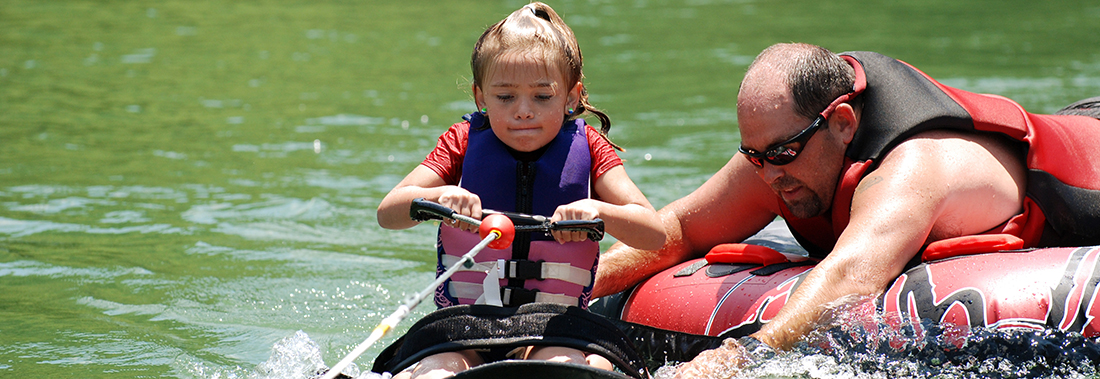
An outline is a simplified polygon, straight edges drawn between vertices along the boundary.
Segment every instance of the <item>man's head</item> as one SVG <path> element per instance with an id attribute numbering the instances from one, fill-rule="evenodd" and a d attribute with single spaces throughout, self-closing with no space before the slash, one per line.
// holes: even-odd
<path id="1" fill-rule="evenodd" d="M 763 51 L 749 67 L 738 94 L 737 110 L 742 140 L 741 152 L 758 168 L 757 173 L 781 198 L 795 216 L 805 218 L 821 215 L 829 209 L 844 162 L 844 152 L 858 125 L 858 113 L 851 105 L 838 98 L 852 91 L 855 73 L 843 59 L 821 47 L 805 44 L 776 44 Z"/>

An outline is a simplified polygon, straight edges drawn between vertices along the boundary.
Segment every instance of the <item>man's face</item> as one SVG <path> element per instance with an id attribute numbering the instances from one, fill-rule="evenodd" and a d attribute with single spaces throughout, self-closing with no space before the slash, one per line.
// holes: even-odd
<path id="1" fill-rule="evenodd" d="M 788 164 L 777 165 L 764 160 L 757 160 L 757 173 L 772 189 L 796 217 L 808 218 L 824 214 L 830 208 L 843 164 L 843 147 L 831 133 L 826 121 L 816 129 L 807 130 L 815 121 L 795 114 L 789 94 L 775 92 L 762 94 L 738 103 L 738 117 L 743 148 L 748 151 L 766 152 L 782 145 L 798 151 L 796 158 Z M 806 132 L 803 136 L 810 136 L 796 141 L 789 141 L 802 132 Z"/>

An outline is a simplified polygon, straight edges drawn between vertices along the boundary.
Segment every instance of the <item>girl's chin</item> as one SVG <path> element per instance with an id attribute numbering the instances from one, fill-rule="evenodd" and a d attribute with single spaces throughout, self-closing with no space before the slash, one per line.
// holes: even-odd
<path id="1" fill-rule="evenodd" d="M 509 147 L 517 151 L 524 152 L 529 152 L 537 150 L 550 142 L 553 139 L 545 140 L 545 138 L 537 138 L 541 135 L 520 135 L 510 134 L 508 139 L 504 141 Z"/>

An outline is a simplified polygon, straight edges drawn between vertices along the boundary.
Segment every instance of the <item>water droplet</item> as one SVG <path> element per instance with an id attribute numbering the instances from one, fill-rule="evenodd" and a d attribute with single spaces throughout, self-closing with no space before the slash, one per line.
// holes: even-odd
<path id="1" fill-rule="evenodd" d="M 650 153 L 646 153 L 644 156 L 644 160 L 649 161 L 652 159 L 652 155 Z"/>

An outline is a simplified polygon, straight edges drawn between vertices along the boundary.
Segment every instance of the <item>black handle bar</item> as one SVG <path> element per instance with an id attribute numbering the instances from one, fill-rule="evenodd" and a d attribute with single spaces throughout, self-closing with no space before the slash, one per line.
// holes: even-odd
<path id="1" fill-rule="evenodd" d="M 541 232 L 548 233 L 552 231 L 577 231 L 586 232 L 591 241 L 601 241 L 604 236 L 604 223 L 601 219 L 589 220 L 566 220 L 555 222 L 550 222 L 549 218 L 545 216 L 487 210 L 483 210 L 483 214 L 503 214 L 511 219 L 517 232 Z M 440 204 L 417 197 L 412 203 L 410 209 L 410 217 L 416 221 L 452 219 L 479 226 L 481 221 L 470 217 L 459 214 L 453 210 Z"/>

